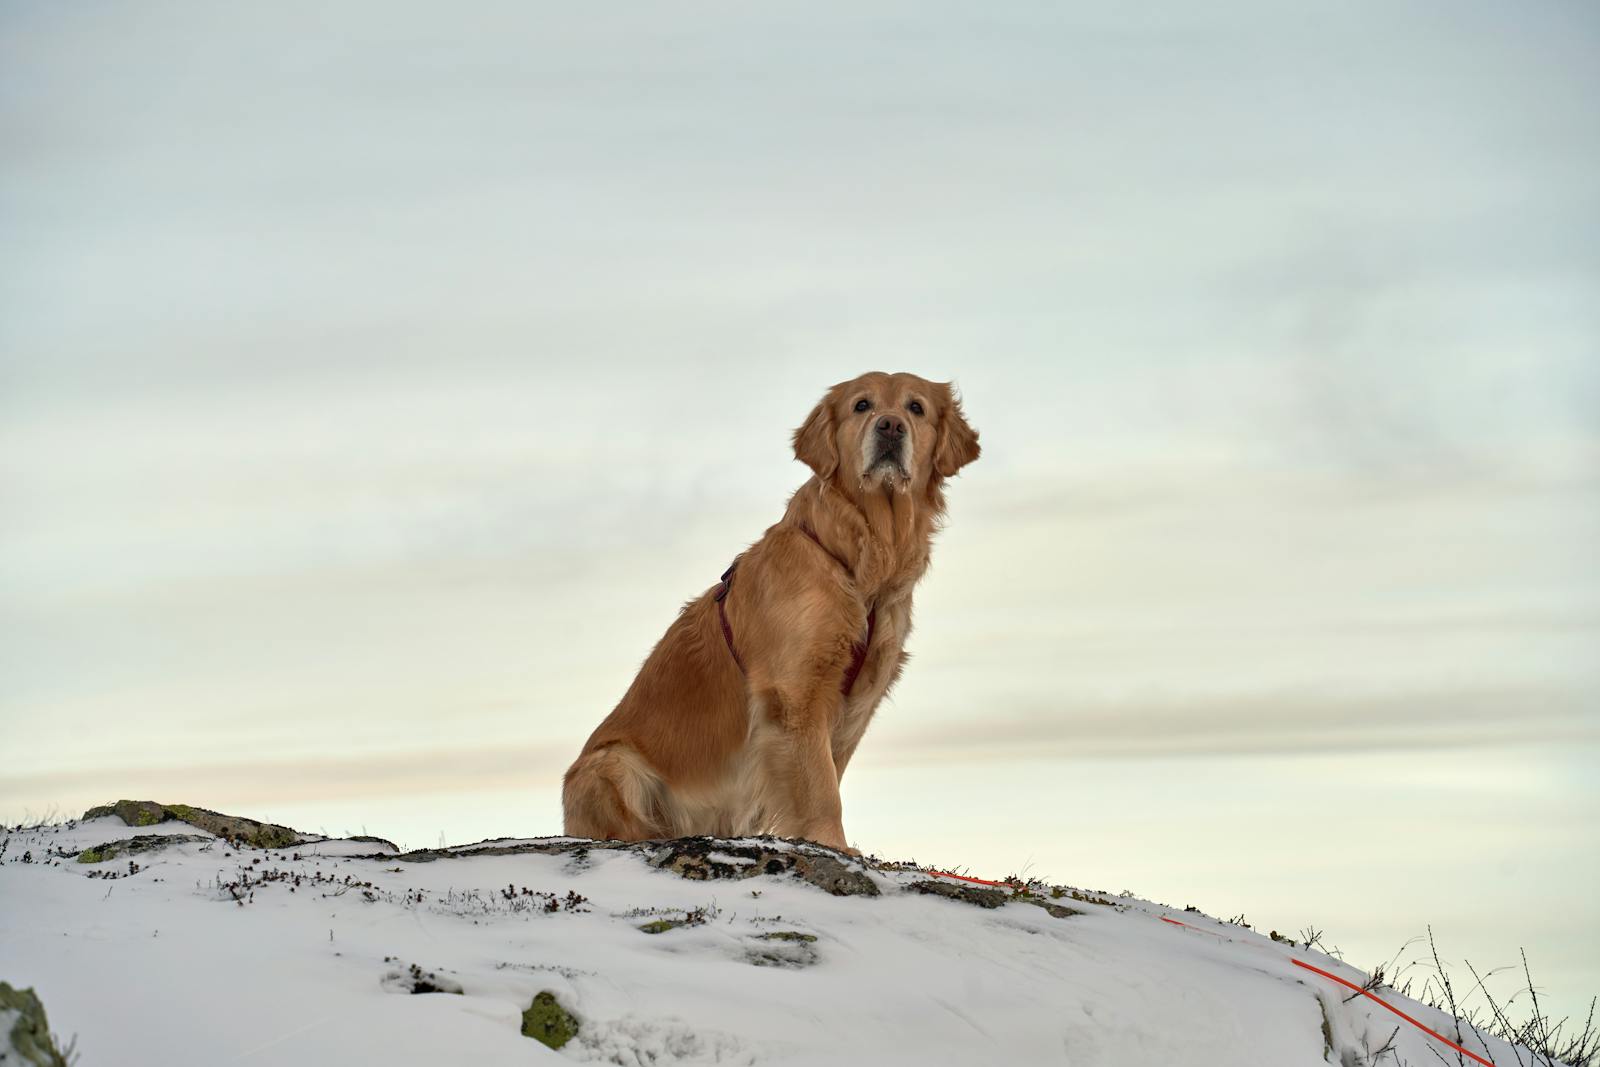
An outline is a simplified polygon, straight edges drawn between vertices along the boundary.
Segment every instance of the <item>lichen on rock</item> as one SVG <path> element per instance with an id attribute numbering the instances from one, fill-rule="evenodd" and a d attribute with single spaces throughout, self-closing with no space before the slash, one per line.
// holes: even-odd
<path id="1" fill-rule="evenodd" d="M 579 1032 L 580 1025 L 577 1019 L 559 1003 L 554 994 L 549 991 L 542 991 L 535 996 L 530 1007 L 523 1012 L 522 1034 L 538 1041 L 552 1049 L 560 1049 Z"/>
<path id="2" fill-rule="evenodd" d="M 947 882 L 931 880 L 909 883 L 906 890 L 929 895 L 936 895 L 990 909 L 998 908 L 1008 902 L 1008 894 L 1000 890 L 967 885 L 958 886 Z"/>
<path id="3" fill-rule="evenodd" d="M 76 861 L 81 864 L 100 863 L 123 856 L 152 851 L 182 843 L 203 842 L 211 839 L 202 835 L 180 834 L 150 834 L 108 842 L 86 849 L 78 854 Z"/>
<path id="4" fill-rule="evenodd" d="M 956 885 L 946 881 L 934 880 L 922 880 L 906 885 L 907 891 L 940 896 L 989 909 L 997 908 L 1013 902 L 1032 905 L 1041 908 L 1054 918 L 1067 918 L 1084 914 L 1081 910 L 1054 903 L 1032 892 L 1022 891 L 1010 894 L 1001 889 L 967 885 Z"/>
<path id="5" fill-rule="evenodd" d="M 308 841 L 309 837 L 288 827 L 220 813 L 206 809 L 180 804 L 163 805 L 152 801 L 119 800 L 112 804 L 94 807 L 84 813 L 83 820 L 115 815 L 128 826 L 143 827 L 171 820 L 182 821 L 236 844 L 265 849 L 285 848 Z"/>
<path id="6" fill-rule="evenodd" d="M 817 962 L 819 957 L 816 947 L 817 935 L 786 930 L 765 932 L 756 936 L 745 952 L 745 960 L 755 966 L 771 966 L 797 968 L 807 967 Z"/>
<path id="7" fill-rule="evenodd" d="M 879 896 L 879 888 L 863 870 L 850 866 L 845 859 L 818 846 L 784 842 L 780 847 L 723 841 L 707 837 L 691 837 L 651 843 L 656 849 L 647 859 L 652 866 L 673 871 L 683 877 L 699 880 L 740 879 L 763 874 L 775 875 L 787 872 L 835 896 Z"/>
<path id="8" fill-rule="evenodd" d="M 1054 918 L 1067 918 L 1085 914 L 1082 910 L 1052 903 L 1036 896 L 1018 894 L 1014 899 L 1020 902 L 1034 905 L 1044 910 Z"/>
<path id="9" fill-rule="evenodd" d="M 133 827 L 149 826 L 165 821 L 170 817 L 163 805 L 148 801 L 119 800 L 112 804 L 94 807 L 84 813 L 83 819 L 87 820 L 100 817 L 115 816 L 119 818 L 127 825 Z"/>
<path id="10" fill-rule="evenodd" d="M 768 837 L 728 840 L 704 837 L 628 842 L 562 838 L 549 838 L 526 841 L 488 841 L 465 847 L 416 850 L 373 858 L 416 863 L 466 859 L 479 856 L 529 854 L 581 856 L 585 863 L 591 851 L 632 851 L 640 854 L 650 866 L 693 880 L 741 879 L 788 874 L 835 896 L 880 896 L 880 890 L 861 861 L 810 842 Z"/>
<path id="11" fill-rule="evenodd" d="M 51 1035 L 44 1007 L 33 989 L 17 989 L 0 980 L 0 1034 L 5 1034 L 4 1043 L 0 1045 L 0 1063 L 16 1062 L 27 1067 L 67 1067 L 67 1061 Z"/>

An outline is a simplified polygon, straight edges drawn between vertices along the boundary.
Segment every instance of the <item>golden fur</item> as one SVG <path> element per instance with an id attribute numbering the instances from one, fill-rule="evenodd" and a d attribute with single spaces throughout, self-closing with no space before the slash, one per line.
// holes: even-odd
<path id="1" fill-rule="evenodd" d="M 570 836 L 631 840 L 697 835 L 733 836 L 770 833 L 846 849 L 838 784 L 879 703 L 905 665 L 913 588 L 928 568 L 932 536 L 944 512 L 943 482 L 980 455 L 978 441 L 949 385 L 909 375 L 873 372 L 832 387 L 793 436 L 794 451 L 815 473 L 791 498 L 784 516 L 740 557 L 724 605 L 744 672 L 726 645 L 713 588 L 688 603 L 651 653 L 617 707 L 594 731 L 564 779 L 565 832 Z M 876 622 L 863 666 L 847 698 L 840 688 L 873 608 Z"/>

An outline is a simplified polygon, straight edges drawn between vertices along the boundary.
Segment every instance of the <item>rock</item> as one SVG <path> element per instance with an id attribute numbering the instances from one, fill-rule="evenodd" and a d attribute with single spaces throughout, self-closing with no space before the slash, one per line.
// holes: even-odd
<path id="1" fill-rule="evenodd" d="M 852 869 L 840 860 L 827 856 L 809 856 L 797 862 L 795 872 L 797 876 L 835 896 L 878 896 L 880 892 L 875 882 L 862 870 Z"/>
<path id="2" fill-rule="evenodd" d="M 76 863 L 100 863 L 123 856 L 156 850 L 180 843 L 204 842 L 212 839 L 206 836 L 182 834 L 154 834 L 150 835 L 138 835 L 134 837 L 105 843 L 85 850 L 78 854 Z"/>
<path id="3" fill-rule="evenodd" d="M 345 839 L 350 841 L 357 842 L 375 844 L 384 846 L 392 853 L 398 853 L 401 851 L 398 845 L 391 841 L 380 837 L 368 835 L 356 835 Z"/>
<path id="4" fill-rule="evenodd" d="M 454 849 L 424 849 L 392 855 L 369 857 L 408 862 L 429 862 L 478 856 L 534 853 L 573 856 L 575 861 L 584 860 L 591 850 L 632 851 L 641 854 L 650 865 L 695 880 L 743 879 L 763 875 L 781 875 L 787 873 L 836 896 L 878 896 L 881 892 L 860 861 L 811 843 L 769 837 L 728 841 L 704 836 L 679 839 L 631 842 L 552 838 L 503 844 L 495 841 Z"/>
<path id="5" fill-rule="evenodd" d="M 167 805 L 165 809 L 169 816 L 233 842 L 264 849 L 285 848 L 306 842 L 313 839 L 288 827 L 219 813 L 205 809 L 182 805 Z"/>
<path id="6" fill-rule="evenodd" d="M 965 902 L 984 908 L 991 909 L 997 908 L 1007 903 L 1008 894 L 1000 890 L 969 885 L 956 885 L 949 882 L 932 880 L 924 880 L 909 884 L 906 890 L 931 895 L 935 895 Z"/>
<path id="7" fill-rule="evenodd" d="M 578 1020 L 562 1007 L 552 992 L 544 991 L 537 994 L 529 1008 L 523 1012 L 522 1033 L 553 1049 L 560 1049 L 579 1032 L 580 1026 Z"/>
<path id="8" fill-rule="evenodd" d="M 1035 896 L 1027 895 L 1018 895 L 1012 899 L 1040 907 L 1053 917 L 1060 918 L 1067 918 L 1086 913 L 1081 910 L 1051 903 Z"/>
<path id="9" fill-rule="evenodd" d="M 414 963 L 406 967 L 388 972 L 380 978 L 380 984 L 387 992 L 413 995 L 436 993 L 464 995 L 464 988 L 458 981 L 433 971 L 426 971 Z M 392 958 L 385 962 L 400 963 Z"/>
<path id="10" fill-rule="evenodd" d="M 706 837 L 692 837 L 652 843 L 656 850 L 647 860 L 652 866 L 673 871 L 683 877 L 701 880 L 746 878 L 762 874 L 775 875 L 787 872 L 835 896 L 878 896 L 880 890 L 863 869 L 852 868 L 843 857 L 807 843 L 783 843 L 777 848 L 778 839 L 757 839 L 775 842 L 775 846 L 728 842 Z"/>
<path id="11" fill-rule="evenodd" d="M 746 961 L 756 966 L 772 966 L 798 968 L 808 966 L 817 962 L 816 935 L 795 931 L 771 931 L 757 936 L 747 950 L 745 956 Z"/>
<path id="12" fill-rule="evenodd" d="M 0 980 L 0 1034 L 6 1035 L 0 1047 L 0 1063 L 16 1063 L 21 1067 L 67 1067 L 67 1061 L 51 1036 L 45 1010 L 32 988 L 19 990 Z"/>
<path id="13" fill-rule="evenodd" d="M 659 918 L 641 925 L 637 928 L 648 934 L 661 934 L 673 929 L 703 925 L 707 920 L 715 915 L 714 911 L 709 914 L 703 907 L 684 912 L 680 918 Z"/>
<path id="14" fill-rule="evenodd" d="M 138 827 L 154 825 L 169 818 L 162 805 L 148 801 L 120 800 L 111 805 L 104 805 L 90 809 L 84 813 L 83 820 L 112 815 L 120 818 L 127 826 Z"/>
<path id="15" fill-rule="evenodd" d="M 115 815 L 130 826 L 143 827 L 170 820 L 182 821 L 235 844 L 265 849 L 284 848 L 315 840 L 288 827 L 220 813 L 186 805 L 164 805 L 149 801 L 119 800 L 113 804 L 94 807 L 84 813 L 84 819 Z"/>
<path id="16" fill-rule="evenodd" d="M 1066 918 L 1085 913 L 1080 910 L 1053 903 L 1032 893 L 1022 892 L 1011 894 L 997 888 L 986 888 L 973 885 L 957 885 L 947 881 L 925 880 L 909 884 L 906 890 L 931 895 L 937 895 L 991 909 L 1000 907 L 1008 903 L 1017 902 L 1037 906 L 1055 918 Z"/>

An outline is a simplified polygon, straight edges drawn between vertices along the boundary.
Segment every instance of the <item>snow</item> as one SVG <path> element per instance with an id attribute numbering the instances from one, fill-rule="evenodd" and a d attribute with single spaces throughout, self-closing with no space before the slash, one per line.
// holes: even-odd
<path id="1" fill-rule="evenodd" d="M 697 882 L 649 865 L 642 850 L 490 854 L 462 845 L 430 862 L 412 862 L 373 842 L 324 841 L 279 851 L 238 850 L 214 838 L 148 852 L 95 865 L 74 862 L 77 851 L 137 834 L 197 832 L 178 822 L 134 829 L 113 818 L 6 832 L 0 844 L 0 978 L 36 989 L 59 1036 L 75 1039 L 84 1064 L 515 1064 L 569 1060 L 626 1064 L 1065 1063 L 1076 1065 L 1361 1065 L 1386 1042 L 1398 1019 L 1290 962 L 1296 956 L 1360 984 L 1366 976 L 1320 953 L 1275 942 L 1240 927 L 1133 898 L 1053 899 L 1082 913 L 1061 917 L 1018 901 L 994 909 L 906 890 L 927 873 L 872 869 L 881 896 L 834 897 L 788 874 Z M 521 1035 L 522 1011 L 545 989 L 580 1020 L 579 1035 L 559 1053 Z M 1403 1024 L 1394 1051 L 1406 1063 L 1433 1063 L 1432 1039 Z M 1455 1027 L 1442 1013 L 1387 992 L 1392 1003 L 1446 1034 Z M 410 995 L 412 965 L 464 993 Z M 639 929 L 653 918 L 683 919 L 699 910 L 705 920 L 650 934 Z M 708 857 L 743 871 L 750 866 L 726 841 Z M 1484 1038 L 1500 1063 L 1516 1062 L 1506 1045 Z M 1324 1012 L 1334 1046 L 1324 1055 Z M 538 841 L 482 842 L 500 848 Z"/>

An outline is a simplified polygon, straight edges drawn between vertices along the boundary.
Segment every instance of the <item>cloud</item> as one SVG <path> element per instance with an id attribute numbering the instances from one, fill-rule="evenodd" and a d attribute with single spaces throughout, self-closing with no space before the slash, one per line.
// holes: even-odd
<path id="1" fill-rule="evenodd" d="M 420 794 L 443 794 L 524 788 L 556 780 L 577 752 L 566 745 L 523 745 L 421 749 L 372 755 L 191 761 L 135 765 L 116 763 L 0 778 L 0 809 L 14 814 L 61 797 L 99 797 L 91 803 L 126 797 L 206 805 L 262 803 L 281 805 L 352 798 Z"/>
<path id="2" fill-rule="evenodd" d="M 1143 702 L 1007 706 L 1003 712 L 934 728 L 903 727 L 868 748 L 870 761 L 895 765 L 949 762 L 984 764 L 1017 760 L 1242 756 L 1317 756 L 1427 750 L 1495 749 L 1520 745 L 1600 744 L 1600 707 L 1591 695 L 1533 686 L 1519 688 L 1443 690 L 1365 696 L 1285 692 L 1240 697 Z"/>
<path id="3" fill-rule="evenodd" d="M 898 725 L 879 729 L 863 751 L 860 768 L 959 764 L 970 771 L 1017 761 L 1240 757 L 1312 757 L 1430 751 L 1435 752 L 1600 744 L 1600 708 L 1584 695 L 1534 687 L 1357 696 L 1282 693 L 1223 699 L 1065 706 L 1009 706 L 1002 714 L 930 728 Z M 13 815 L 58 798 L 82 798 L 84 805 L 121 797 L 220 804 L 302 805 L 363 798 L 525 790 L 547 795 L 577 751 L 575 743 L 430 747 L 371 755 L 183 761 L 137 765 L 114 763 L 0 778 L 0 809 Z"/>

